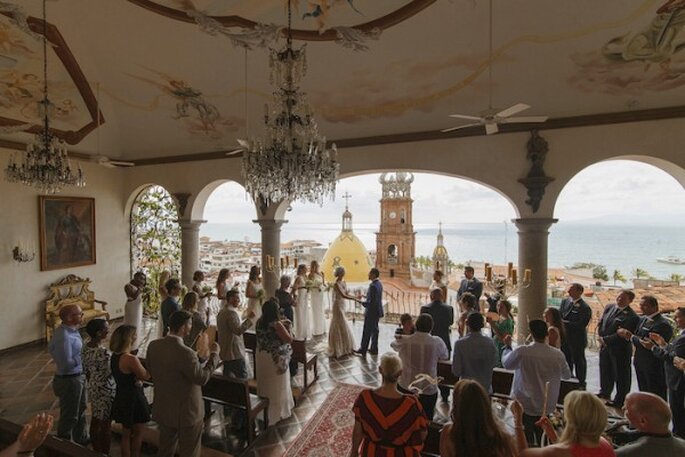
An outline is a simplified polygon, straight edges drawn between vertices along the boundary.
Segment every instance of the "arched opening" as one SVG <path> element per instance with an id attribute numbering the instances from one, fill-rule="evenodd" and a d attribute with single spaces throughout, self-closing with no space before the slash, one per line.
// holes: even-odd
<path id="1" fill-rule="evenodd" d="M 163 271 L 167 270 L 175 277 L 180 277 L 181 259 L 181 230 L 177 221 L 178 217 L 177 206 L 172 197 L 164 187 L 157 185 L 150 185 L 141 189 L 132 202 L 130 214 L 130 256 L 132 272 L 143 271 L 148 277 L 149 292 L 143 299 L 146 312 L 153 313 L 157 310 L 160 302 L 158 292 L 160 277 Z"/>

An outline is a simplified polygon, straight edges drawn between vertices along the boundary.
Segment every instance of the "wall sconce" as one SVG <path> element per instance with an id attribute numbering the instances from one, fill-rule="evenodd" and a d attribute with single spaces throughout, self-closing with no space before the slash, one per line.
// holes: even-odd
<path id="1" fill-rule="evenodd" d="M 35 251 L 24 246 L 23 247 L 21 243 L 12 249 L 13 259 L 19 263 L 25 263 L 33 261 L 35 258 Z"/>

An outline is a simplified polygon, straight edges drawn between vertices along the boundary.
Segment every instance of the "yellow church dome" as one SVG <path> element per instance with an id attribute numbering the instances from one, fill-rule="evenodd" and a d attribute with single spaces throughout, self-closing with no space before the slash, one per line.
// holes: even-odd
<path id="1" fill-rule="evenodd" d="M 352 231 L 352 215 L 347 205 L 343 214 L 342 223 L 342 230 L 340 234 L 330 245 L 323 258 L 321 265 L 321 270 L 324 274 L 327 281 L 334 281 L 334 270 L 339 266 L 345 267 L 345 282 L 367 282 L 369 270 L 373 267 L 370 257 L 367 250 L 363 244 Z M 346 193 L 344 198 L 350 198 L 349 194 Z"/>

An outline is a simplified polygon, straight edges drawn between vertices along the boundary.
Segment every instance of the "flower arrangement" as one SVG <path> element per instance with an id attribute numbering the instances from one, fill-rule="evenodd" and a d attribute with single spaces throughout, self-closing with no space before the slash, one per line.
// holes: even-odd
<path id="1" fill-rule="evenodd" d="M 213 292 L 213 288 L 211 286 L 207 285 L 203 285 L 202 289 L 201 289 L 203 294 L 207 294 Z"/>

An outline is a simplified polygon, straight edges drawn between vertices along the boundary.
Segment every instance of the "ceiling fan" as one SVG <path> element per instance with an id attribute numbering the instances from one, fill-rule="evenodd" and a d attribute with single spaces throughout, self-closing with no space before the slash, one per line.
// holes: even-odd
<path id="1" fill-rule="evenodd" d="M 539 123 L 547 121 L 548 116 L 514 116 L 517 114 L 530 108 L 530 105 L 523 103 L 518 103 L 506 109 L 497 109 L 492 107 L 492 87 L 493 49 L 493 15 L 492 0 L 489 0 L 489 48 L 488 71 L 488 88 L 489 100 L 488 109 L 482 112 L 477 116 L 461 114 L 451 114 L 449 117 L 474 121 L 466 124 L 441 130 L 441 132 L 445 133 L 457 130 L 477 126 L 484 126 L 487 135 L 494 134 L 499 131 L 499 125 L 511 123 Z"/>

